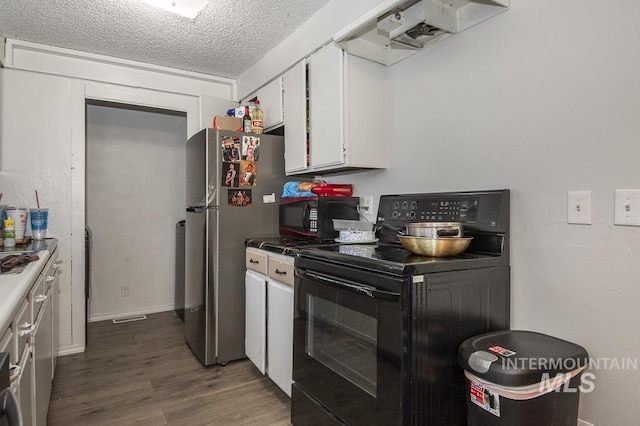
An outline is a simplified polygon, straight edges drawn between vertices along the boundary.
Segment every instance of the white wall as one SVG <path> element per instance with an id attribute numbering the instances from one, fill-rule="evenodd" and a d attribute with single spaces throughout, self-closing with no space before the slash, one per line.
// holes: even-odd
<path id="1" fill-rule="evenodd" d="M 175 247 L 175 223 L 184 217 L 186 117 L 154 112 L 95 105 L 87 105 L 87 137 L 86 194 L 87 224 L 93 232 L 93 254 L 91 274 L 91 297 L 89 313 L 89 321 L 101 320 L 137 313 L 147 313 L 174 309 Z M 130 296 L 121 297 L 121 286 L 130 286 Z"/>

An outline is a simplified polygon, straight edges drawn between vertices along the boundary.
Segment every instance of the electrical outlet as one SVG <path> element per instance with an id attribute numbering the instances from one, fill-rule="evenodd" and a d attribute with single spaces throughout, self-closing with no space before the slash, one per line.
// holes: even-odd
<path id="1" fill-rule="evenodd" d="M 121 297 L 126 297 L 130 296 L 130 286 L 128 285 L 122 285 L 121 288 Z"/>
<path id="2" fill-rule="evenodd" d="M 614 224 L 618 225 L 635 226 L 640 226 L 640 190 L 615 190 Z"/>
<path id="3" fill-rule="evenodd" d="M 570 224 L 591 224 L 591 191 L 568 191 L 567 203 L 568 211 L 567 222 Z"/>
<path id="4" fill-rule="evenodd" d="M 367 217 L 372 217 L 374 213 L 373 210 L 373 196 L 369 195 L 365 196 L 361 196 L 360 199 L 360 205 L 359 210 L 361 214 L 366 216 Z"/>

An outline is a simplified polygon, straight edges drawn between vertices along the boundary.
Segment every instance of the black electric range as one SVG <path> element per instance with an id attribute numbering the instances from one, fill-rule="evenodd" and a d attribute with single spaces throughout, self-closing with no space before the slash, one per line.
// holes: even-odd
<path id="1" fill-rule="evenodd" d="M 292 398 L 292 425 L 340 425 L 466 425 L 466 400 L 468 396 L 463 374 L 456 361 L 458 347 L 467 338 L 488 332 L 509 329 L 510 319 L 509 201 L 509 190 L 446 193 L 385 195 L 381 197 L 376 219 L 379 236 L 378 244 L 349 244 L 297 247 L 295 262 L 294 360 Z M 459 256 L 439 258 L 414 255 L 401 246 L 396 232 L 388 228 L 402 228 L 410 222 L 463 222 L 465 236 L 473 237 L 471 246 Z"/>

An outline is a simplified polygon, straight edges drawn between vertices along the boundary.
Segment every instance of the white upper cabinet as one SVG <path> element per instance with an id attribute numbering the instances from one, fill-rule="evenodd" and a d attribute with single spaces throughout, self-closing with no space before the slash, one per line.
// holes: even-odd
<path id="1" fill-rule="evenodd" d="M 386 167 L 386 114 L 385 69 L 383 65 L 345 54 L 341 49 L 331 43 L 298 64 L 284 74 L 285 140 L 286 171 L 288 175 L 296 174 L 344 171 L 360 169 L 374 169 Z"/>
<path id="2" fill-rule="evenodd" d="M 282 77 L 279 77 L 274 80 L 257 91 L 257 96 L 260 102 L 260 106 L 263 110 L 264 120 L 264 130 L 269 131 L 282 125 L 284 121 L 283 94 L 283 90 Z"/>
<path id="3" fill-rule="evenodd" d="M 310 165 L 312 169 L 336 166 L 341 166 L 344 162 L 344 141 L 343 104 L 344 87 L 343 74 L 343 51 L 332 46 L 327 46 L 309 58 L 308 68 L 309 98 L 310 144 Z"/>
<path id="4" fill-rule="evenodd" d="M 306 65 L 304 60 L 299 62 L 292 68 L 283 74 L 285 129 L 284 133 L 285 155 L 285 167 L 287 175 L 306 171 L 308 167 L 307 136 L 307 124 Z"/>
<path id="5" fill-rule="evenodd" d="M 260 107 L 263 111 L 263 123 L 264 131 L 267 132 L 283 125 L 284 121 L 283 117 L 284 113 L 283 98 L 283 79 L 281 75 L 274 80 L 262 87 L 252 94 L 241 101 L 241 104 L 257 98 L 260 102 Z"/>

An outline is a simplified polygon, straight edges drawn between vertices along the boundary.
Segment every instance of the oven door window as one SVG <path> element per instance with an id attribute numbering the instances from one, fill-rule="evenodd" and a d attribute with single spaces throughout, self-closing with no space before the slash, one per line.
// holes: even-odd
<path id="1" fill-rule="evenodd" d="M 377 331 L 378 323 L 375 312 L 367 313 L 352 309 L 336 301 L 328 300 L 313 294 L 307 294 L 307 310 L 309 317 L 306 344 L 306 350 L 307 354 L 337 374 L 371 395 L 375 397 L 377 392 Z"/>
<path id="2" fill-rule="evenodd" d="M 359 282 L 318 272 L 296 269 L 295 293 L 296 309 L 294 320 L 294 358 L 293 377 L 295 384 L 327 410 L 347 424 L 396 425 L 402 422 L 403 398 L 403 325 L 402 295 L 374 287 L 363 273 Z"/>

